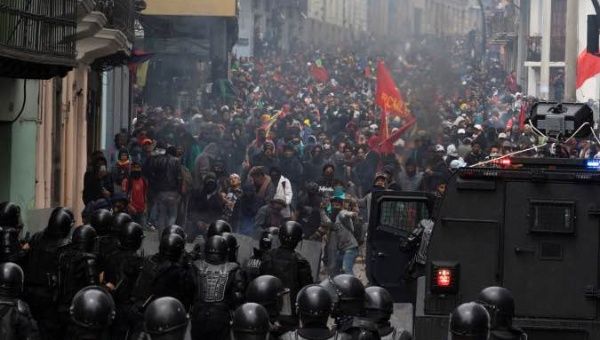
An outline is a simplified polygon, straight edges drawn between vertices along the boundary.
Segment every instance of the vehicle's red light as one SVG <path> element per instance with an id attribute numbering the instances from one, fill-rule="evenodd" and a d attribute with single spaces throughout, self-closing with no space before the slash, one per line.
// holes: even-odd
<path id="1" fill-rule="evenodd" d="M 438 270 L 437 268 L 436 279 L 436 283 L 438 287 L 450 287 L 452 283 L 452 272 L 450 269 L 446 268 L 439 268 Z"/>
<path id="2" fill-rule="evenodd" d="M 509 158 L 504 158 L 500 160 L 500 164 L 503 166 L 507 167 L 511 166 L 511 159 Z"/>

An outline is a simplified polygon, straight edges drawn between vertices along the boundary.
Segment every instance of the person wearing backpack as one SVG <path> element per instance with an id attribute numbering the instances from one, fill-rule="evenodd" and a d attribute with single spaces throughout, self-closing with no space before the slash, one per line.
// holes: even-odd
<path id="1" fill-rule="evenodd" d="M 148 182 L 142 175 L 142 167 L 140 163 L 134 162 L 132 165 L 131 171 L 129 177 L 123 179 L 122 184 L 123 192 L 127 193 L 127 195 L 129 202 L 127 209 L 128 213 L 136 223 L 140 224 L 144 229 L 146 226 L 147 197 L 148 193 Z"/>

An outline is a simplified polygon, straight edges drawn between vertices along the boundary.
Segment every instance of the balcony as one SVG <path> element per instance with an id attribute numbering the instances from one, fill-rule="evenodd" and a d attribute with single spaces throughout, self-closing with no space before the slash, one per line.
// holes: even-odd
<path id="1" fill-rule="evenodd" d="M 492 40 L 504 41 L 508 41 L 517 37 L 518 33 L 518 14 L 514 11 L 512 7 L 509 7 L 504 10 L 496 11 L 491 12 L 488 17 L 488 26 L 489 30 L 488 34 Z"/>
<path id="2" fill-rule="evenodd" d="M 134 23 L 135 19 L 134 0 L 96 0 L 96 10 L 101 12 L 107 17 L 107 24 L 104 28 L 119 30 L 125 35 L 130 42 L 134 42 Z"/>
<path id="3" fill-rule="evenodd" d="M 76 31 L 77 0 L 0 0 L 0 76 L 7 77 L 38 79 L 47 79 L 57 76 L 64 76 L 75 64 L 75 42 L 72 38 Z"/>

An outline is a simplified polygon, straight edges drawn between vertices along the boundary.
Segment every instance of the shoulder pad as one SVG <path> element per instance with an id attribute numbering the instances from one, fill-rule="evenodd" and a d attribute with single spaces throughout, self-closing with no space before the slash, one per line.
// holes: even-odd
<path id="1" fill-rule="evenodd" d="M 17 309 L 21 314 L 30 315 L 30 310 L 29 306 L 25 301 L 18 299 L 17 302 Z"/>

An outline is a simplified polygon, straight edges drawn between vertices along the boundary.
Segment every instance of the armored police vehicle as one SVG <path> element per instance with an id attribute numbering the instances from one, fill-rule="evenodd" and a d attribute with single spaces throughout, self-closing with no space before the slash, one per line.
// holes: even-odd
<path id="1" fill-rule="evenodd" d="M 380 285 L 392 290 L 397 301 L 410 304 L 414 307 L 413 334 L 416 340 L 448 339 L 448 315 L 459 303 L 476 300 L 480 291 L 487 286 L 502 286 L 511 290 L 515 299 L 515 325 L 525 330 L 531 340 L 600 340 L 599 287 L 600 272 L 598 261 L 600 254 L 600 160 L 548 158 L 503 158 L 498 162 L 458 170 L 448 181 L 444 197 L 434 206 L 433 201 L 423 193 L 384 192 L 373 195 L 367 243 L 367 273 L 371 284 Z M 578 123 L 570 127 L 575 130 L 585 124 Z"/>

